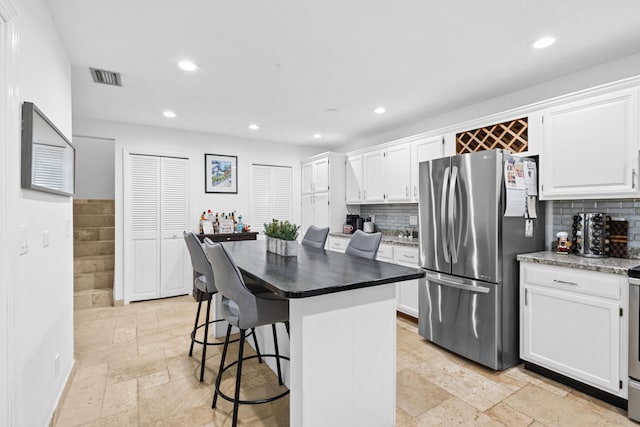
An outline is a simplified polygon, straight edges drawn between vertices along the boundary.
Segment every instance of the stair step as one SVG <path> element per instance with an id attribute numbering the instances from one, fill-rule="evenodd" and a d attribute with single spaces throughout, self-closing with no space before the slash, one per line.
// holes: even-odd
<path id="1" fill-rule="evenodd" d="M 98 307 L 106 307 L 113 306 L 113 294 L 111 289 L 95 289 L 91 290 L 79 291 L 74 292 L 74 310 L 80 310 Z"/>
<path id="2" fill-rule="evenodd" d="M 113 241 L 115 238 L 115 227 L 111 226 L 99 227 L 79 227 L 75 226 L 74 229 L 74 242 L 85 241 L 102 241 L 109 240 Z"/>
<path id="3" fill-rule="evenodd" d="M 108 214 L 113 215 L 115 212 L 115 204 L 114 200 L 74 200 L 73 210 L 74 216 L 79 215 L 104 215 Z"/>
<path id="4" fill-rule="evenodd" d="M 115 217 L 113 214 L 101 215 L 74 215 L 74 227 L 77 228 L 92 227 L 96 227 L 115 226 Z"/>
<path id="5" fill-rule="evenodd" d="M 113 289 L 113 281 L 114 275 L 113 271 L 99 271 L 101 272 L 82 273 L 74 275 L 74 291 L 82 291 L 94 289 Z"/>
<path id="6" fill-rule="evenodd" d="M 74 270 L 75 274 L 95 272 L 102 272 L 113 271 L 114 267 L 114 254 L 109 255 L 87 256 L 74 256 Z"/>
<path id="7" fill-rule="evenodd" d="M 74 242 L 74 257 L 96 256 L 101 255 L 109 255 L 114 254 L 115 246 L 114 241 L 82 241 L 80 242 Z"/>

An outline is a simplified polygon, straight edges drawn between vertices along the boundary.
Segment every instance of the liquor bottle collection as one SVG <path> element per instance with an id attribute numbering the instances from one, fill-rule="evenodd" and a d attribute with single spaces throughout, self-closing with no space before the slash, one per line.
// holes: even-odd
<path id="1" fill-rule="evenodd" d="M 202 212 L 199 223 L 199 234 L 231 233 L 238 232 L 246 232 L 250 230 L 250 226 L 244 223 L 242 219 L 242 215 L 236 215 L 236 211 L 225 213 L 216 212 L 215 216 L 210 209 Z"/>

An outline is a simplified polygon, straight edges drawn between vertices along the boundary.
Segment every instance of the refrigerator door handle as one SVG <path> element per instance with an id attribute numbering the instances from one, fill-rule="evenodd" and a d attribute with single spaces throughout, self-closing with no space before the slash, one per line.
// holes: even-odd
<path id="1" fill-rule="evenodd" d="M 476 293 L 488 293 L 492 290 L 490 288 L 483 286 L 477 286 L 463 283 L 453 280 L 440 277 L 440 275 L 427 272 L 426 277 L 427 280 L 446 286 L 452 287 Z"/>
<path id="2" fill-rule="evenodd" d="M 440 215 L 440 230 L 441 240 L 445 261 L 445 262 L 450 263 L 449 255 L 449 251 L 447 234 L 447 230 L 448 226 L 445 221 L 446 216 L 447 204 L 446 198 L 447 190 L 447 186 L 449 179 L 449 172 L 450 168 L 446 166 L 444 173 L 441 196 L 440 205 L 441 210 Z"/>
<path id="3" fill-rule="evenodd" d="M 455 197 L 458 175 L 458 167 L 453 165 L 451 175 L 451 180 L 448 193 L 448 223 L 449 233 L 448 231 L 449 242 L 451 249 L 451 260 L 452 264 L 458 263 L 458 248 L 456 248 L 455 239 L 455 228 L 454 224 L 455 220 L 456 212 L 455 213 L 456 201 Z"/>

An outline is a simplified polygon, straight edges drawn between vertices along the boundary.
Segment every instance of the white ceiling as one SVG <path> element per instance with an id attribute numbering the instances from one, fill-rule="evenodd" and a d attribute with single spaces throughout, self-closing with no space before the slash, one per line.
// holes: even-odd
<path id="1" fill-rule="evenodd" d="M 399 126 L 640 51 L 640 0 L 483 0 L 451 1 L 419 0 L 273 0 L 269 1 L 161 0 L 46 0 L 69 54 L 72 65 L 73 106 L 75 116 L 289 143 L 335 147 Z M 87 68 L 95 67 L 122 73 L 123 88 L 94 84 Z M 533 50 L 530 44 L 544 34 L 558 37 L 555 45 L 545 50 Z M 184 58 L 194 61 L 200 69 L 190 74 L 178 69 L 176 63 Z M 388 108 L 386 113 L 378 116 L 371 111 L 380 104 Z M 169 120 L 161 115 L 164 110 L 174 110 L 178 117 Z M 257 132 L 247 128 L 250 122 L 262 126 Z M 311 137 L 316 131 L 324 135 L 320 141 Z"/>

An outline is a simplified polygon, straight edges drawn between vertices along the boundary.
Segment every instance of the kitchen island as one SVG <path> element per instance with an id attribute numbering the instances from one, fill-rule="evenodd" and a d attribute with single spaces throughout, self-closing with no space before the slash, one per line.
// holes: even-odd
<path id="1" fill-rule="evenodd" d="M 395 364 L 396 339 L 395 282 L 424 277 L 423 270 L 308 247 L 300 245 L 298 257 L 284 257 L 267 252 L 264 241 L 251 242 L 224 242 L 244 276 L 266 287 L 279 296 L 289 300 L 290 314 L 290 426 L 391 426 L 395 424 Z"/>

